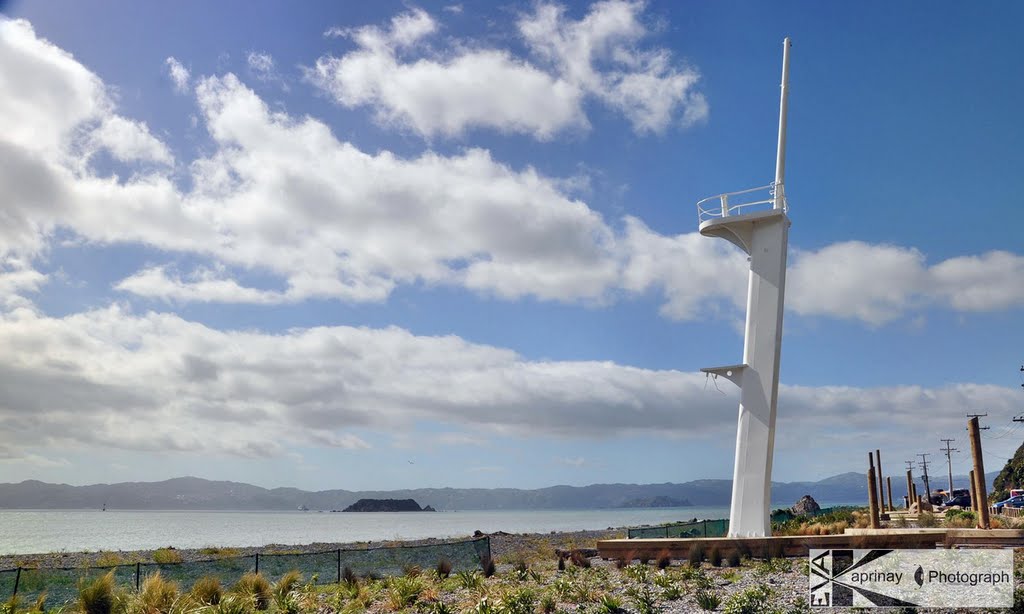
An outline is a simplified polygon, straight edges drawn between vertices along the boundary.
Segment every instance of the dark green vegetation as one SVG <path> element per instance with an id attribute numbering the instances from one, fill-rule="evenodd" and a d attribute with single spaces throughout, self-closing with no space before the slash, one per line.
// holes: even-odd
<path id="1" fill-rule="evenodd" d="M 1024 443 L 1016 451 L 1012 458 L 1009 459 L 993 481 L 993 486 L 992 491 L 989 495 L 989 499 L 992 503 L 1004 500 L 1009 497 L 1009 490 L 1015 488 L 1021 488 L 1024 483 Z"/>
<path id="2" fill-rule="evenodd" d="M 419 504 L 413 499 L 370 499 L 367 498 L 359 500 L 355 503 L 345 508 L 343 512 L 407 512 L 436 511 L 428 505 L 422 509 Z"/>

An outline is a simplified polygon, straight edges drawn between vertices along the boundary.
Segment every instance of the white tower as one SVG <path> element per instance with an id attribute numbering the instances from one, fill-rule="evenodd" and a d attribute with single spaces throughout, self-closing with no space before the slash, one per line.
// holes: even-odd
<path id="1" fill-rule="evenodd" d="M 787 100 L 790 39 L 785 38 L 784 42 L 777 158 L 775 181 L 768 186 L 724 194 L 698 202 L 699 231 L 703 236 L 726 238 L 749 254 L 750 267 L 743 362 L 738 365 L 701 369 L 714 376 L 722 375 L 740 387 L 741 395 L 739 409 L 729 533 L 731 537 L 770 536 L 770 513 L 771 475 L 775 429 L 789 224 L 784 188 Z"/>

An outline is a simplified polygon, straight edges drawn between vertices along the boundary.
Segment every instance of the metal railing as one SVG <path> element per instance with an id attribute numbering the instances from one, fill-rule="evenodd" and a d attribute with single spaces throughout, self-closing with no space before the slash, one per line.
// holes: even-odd
<path id="1" fill-rule="evenodd" d="M 697 203 L 698 217 L 699 224 L 714 219 L 727 217 L 751 212 L 753 210 L 770 210 L 775 207 L 777 186 L 774 182 L 768 185 L 734 192 L 721 194 L 703 199 Z M 788 204 L 784 194 L 780 194 L 783 212 L 788 211 Z M 768 198 L 758 198 L 757 193 L 764 192 Z M 752 196 L 737 199 L 733 197 L 748 195 Z M 751 197 L 755 200 L 746 200 Z M 778 188 L 781 190 L 781 183 Z M 740 202 L 732 202 L 736 200 Z"/>

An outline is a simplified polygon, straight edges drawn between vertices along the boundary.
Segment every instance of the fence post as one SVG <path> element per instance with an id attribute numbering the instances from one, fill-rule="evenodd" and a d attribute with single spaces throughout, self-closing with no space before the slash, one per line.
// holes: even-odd
<path id="1" fill-rule="evenodd" d="M 141 565 L 140 561 L 136 563 L 135 586 L 137 592 L 140 587 Z"/>
<path id="2" fill-rule="evenodd" d="M 258 551 L 255 555 L 255 573 L 259 575 L 259 554 Z"/>
<path id="3" fill-rule="evenodd" d="M 341 551 L 340 547 L 337 551 L 337 579 L 338 577 L 337 583 L 340 584 L 341 582 Z"/>
<path id="4" fill-rule="evenodd" d="M 704 519 L 703 521 L 703 525 L 704 537 L 706 537 L 708 536 L 707 529 L 707 519 Z"/>
<path id="5" fill-rule="evenodd" d="M 12 598 L 17 595 L 17 592 L 20 581 L 21 569 L 20 565 L 17 569 L 16 574 Z"/>

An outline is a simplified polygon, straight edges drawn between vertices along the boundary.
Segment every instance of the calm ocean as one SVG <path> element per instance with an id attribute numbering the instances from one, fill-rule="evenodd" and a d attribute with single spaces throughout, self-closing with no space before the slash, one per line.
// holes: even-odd
<path id="1" fill-rule="evenodd" d="M 161 547 L 194 548 L 209 546 L 261 546 L 271 544 L 298 544 L 409 539 L 468 537 L 475 531 L 520 533 L 600 529 L 700 519 L 717 519 L 728 517 L 728 508 L 723 506 L 680 508 L 576 510 L 468 511 L 428 513 L 362 513 L 188 511 L 0 510 L 0 554 L 20 554 L 67 551 L 152 549 Z"/>

